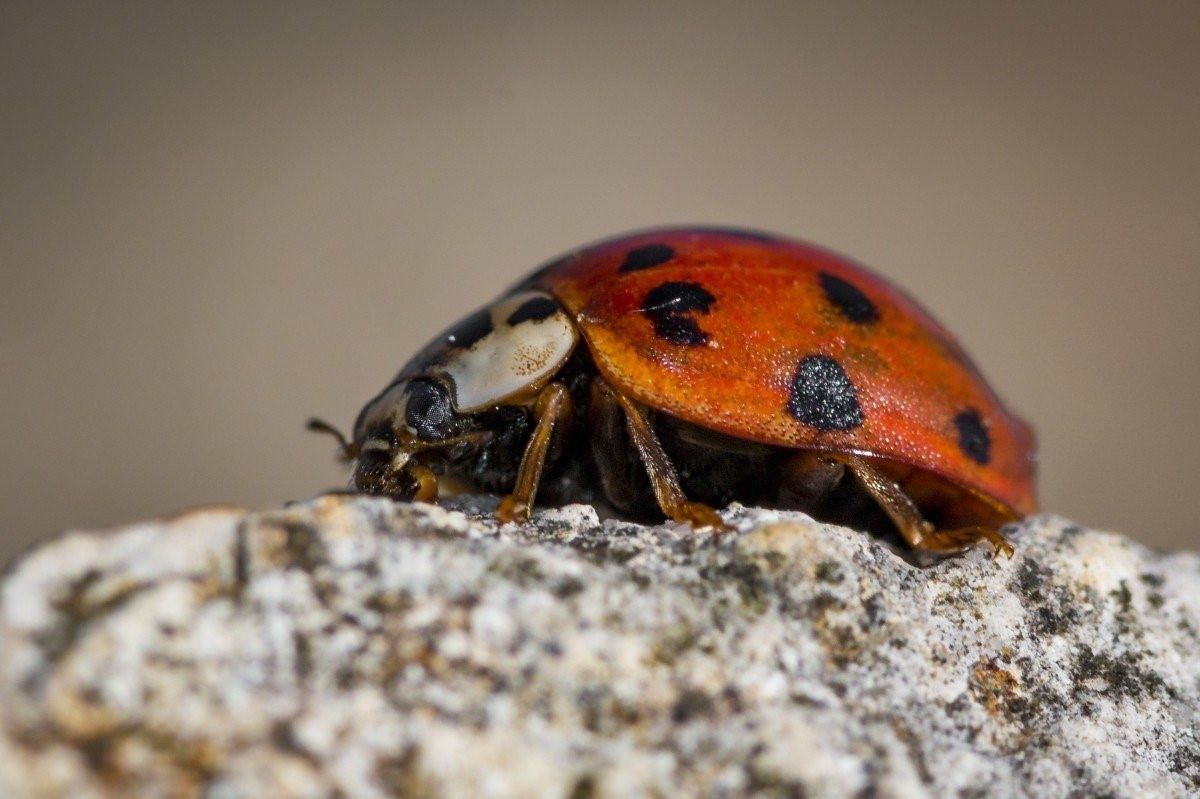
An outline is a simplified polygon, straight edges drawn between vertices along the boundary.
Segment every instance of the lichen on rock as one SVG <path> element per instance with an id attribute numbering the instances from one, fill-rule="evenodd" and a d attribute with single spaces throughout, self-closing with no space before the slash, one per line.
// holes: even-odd
<path id="1" fill-rule="evenodd" d="M 457 510 L 361 497 L 328 496 L 264 513 L 217 507 L 104 533 L 74 533 L 44 545 L 10 566 L 0 593 L 0 795 L 48 797 L 169 796 L 454 796 L 537 797 L 713 796 L 916 797 L 1192 796 L 1200 790 L 1200 556 L 1156 553 L 1115 535 L 1081 529 L 1055 517 L 1036 517 L 1011 530 L 1018 555 L 993 561 L 984 550 L 919 568 L 871 536 L 790 513 L 734 507 L 724 513 L 737 532 L 716 538 L 674 524 L 646 526 L 599 518 L 587 505 L 546 510 L 524 526 L 497 526 L 485 500 L 462 499 Z"/>

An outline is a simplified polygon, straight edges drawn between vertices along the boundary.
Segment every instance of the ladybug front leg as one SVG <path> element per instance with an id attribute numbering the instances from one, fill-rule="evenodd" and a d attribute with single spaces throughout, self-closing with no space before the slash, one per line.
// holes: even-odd
<path id="1" fill-rule="evenodd" d="M 534 410 L 536 426 L 522 457 L 513 491 L 502 500 L 497 510 L 497 516 L 501 522 L 525 521 L 529 518 L 556 425 L 568 423 L 571 415 L 571 397 L 566 388 L 559 383 L 549 383 L 538 395 Z"/>
<path id="2" fill-rule="evenodd" d="M 711 528 L 718 532 L 729 531 L 728 527 L 714 509 L 705 504 L 689 501 L 683 491 L 676 471 L 639 405 L 602 381 L 598 381 L 593 387 L 605 401 L 615 400 L 625 413 L 627 430 L 646 470 L 653 491 L 663 513 L 672 520 L 687 523 L 698 529 Z"/>
<path id="3" fill-rule="evenodd" d="M 918 508 L 899 485 L 862 459 L 848 455 L 829 453 L 826 457 L 844 464 L 849 469 L 889 516 L 909 545 L 915 549 L 940 554 L 955 554 L 983 541 L 992 545 L 994 556 L 1003 553 L 1011 558 L 1014 552 L 1013 547 L 997 530 L 981 526 L 972 526 L 948 530 L 938 530 L 922 516 Z"/>

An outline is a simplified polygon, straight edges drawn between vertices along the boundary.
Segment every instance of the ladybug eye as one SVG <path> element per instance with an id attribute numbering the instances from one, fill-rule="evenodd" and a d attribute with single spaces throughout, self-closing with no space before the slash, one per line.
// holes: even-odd
<path id="1" fill-rule="evenodd" d="M 440 383 L 430 378 L 414 378 L 409 384 L 407 392 L 408 396 L 404 414 L 405 424 L 414 431 L 419 439 L 427 441 L 435 441 L 443 439 L 450 435 L 455 416 L 452 406 L 449 391 Z"/>

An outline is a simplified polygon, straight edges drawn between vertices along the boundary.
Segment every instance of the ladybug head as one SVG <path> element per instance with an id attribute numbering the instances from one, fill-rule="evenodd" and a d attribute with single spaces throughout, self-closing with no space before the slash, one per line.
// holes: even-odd
<path id="1" fill-rule="evenodd" d="M 507 412 L 547 381 L 567 362 L 579 339 L 574 322 L 554 298 L 544 292 L 530 291 L 509 295 L 465 317 L 438 336 L 412 358 L 395 379 L 359 413 L 350 442 L 324 422 L 310 422 L 310 428 L 338 436 L 343 459 L 354 464 L 352 483 L 354 490 L 406 500 L 431 501 L 437 498 L 438 477 L 449 468 L 462 467 L 479 479 L 515 478 L 514 451 L 518 462 L 524 446 L 510 435 L 527 421 L 528 411 Z"/>
<path id="2" fill-rule="evenodd" d="M 476 429 L 471 416 L 456 413 L 447 387 L 434 377 L 420 376 L 397 382 L 363 410 L 355 424 L 353 441 L 348 441 L 329 425 L 319 420 L 309 421 L 310 429 L 334 434 L 341 442 L 341 458 L 353 464 L 352 487 L 359 492 L 383 495 L 406 501 L 433 501 L 437 499 L 438 479 L 447 462 L 461 459 L 489 437 L 489 432 Z"/>

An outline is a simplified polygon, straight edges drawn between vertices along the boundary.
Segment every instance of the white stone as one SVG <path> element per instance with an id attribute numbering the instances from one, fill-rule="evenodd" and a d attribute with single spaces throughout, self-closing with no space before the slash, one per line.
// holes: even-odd
<path id="1" fill-rule="evenodd" d="M 732 507 L 725 514 L 740 532 L 715 539 L 674 524 L 646 527 L 600 518 L 588 505 L 547 510 L 528 525 L 496 527 L 485 500 L 457 499 L 459 510 L 334 495 L 264 513 L 214 508 L 105 533 L 71 533 L 24 556 L 0 585 L 0 795 L 18 797 L 212 796 L 386 796 L 603 797 L 670 795 L 762 795 L 934 797 L 1196 796 L 1200 786 L 1200 556 L 1155 553 L 1115 534 L 1085 531 L 1053 516 L 1030 519 L 1013 533 L 1016 557 L 993 561 L 982 550 L 919 569 L 866 534 L 813 522 L 800 514 Z"/>

